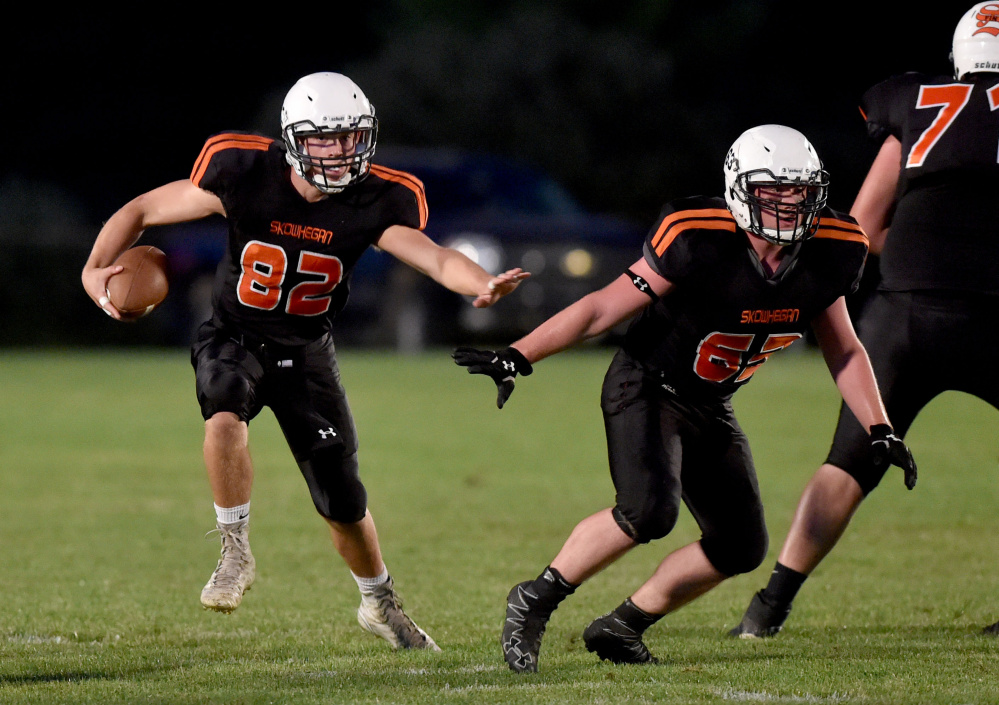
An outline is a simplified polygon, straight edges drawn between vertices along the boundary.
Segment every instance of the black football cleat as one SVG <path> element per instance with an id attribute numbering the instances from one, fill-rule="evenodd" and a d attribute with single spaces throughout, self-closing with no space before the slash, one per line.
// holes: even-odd
<path id="1" fill-rule="evenodd" d="M 508 595 L 506 617 L 501 638 L 501 645 L 505 659 L 511 670 L 522 673 L 538 671 L 538 659 L 542 640 L 551 612 L 539 608 L 538 597 L 531 589 L 534 581 L 526 581 L 513 587 Z"/>
<path id="2" fill-rule="evenodd" d="M 596 653 L 603 660 L 607 660 L 617 664 L 658 664 L 658 659 L 651 654 L 643 642 L 641 634 L 637 632 L 611 612 L 593 621 L 586 629 L 583 634 L 584 643 L 588 651 Z"/>
<path id="3" fill-rule="evenodd" d="M 990 635 L 995 635 L 999 636 L 999 622 L 997 622 L 983 629 L 983 634 Z"/>
<path id="4" fill-rule="evenodd" d="M 733 629 L 728 632 L 730 636 L 746 639 L 772 637 L 779 633 L 791 610 L 790 605 L 785 608 L 771 606 L 762 599 L 762 590 L 754 595 L 749 606 L 740 623 Z"/>

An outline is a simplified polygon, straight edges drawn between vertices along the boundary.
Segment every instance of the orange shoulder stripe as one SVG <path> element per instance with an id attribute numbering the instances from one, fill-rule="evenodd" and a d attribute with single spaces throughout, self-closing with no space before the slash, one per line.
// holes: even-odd
<path id="1" fill-rule="evenodd" d="M 416 195 L 420 221 L 419 230 L 425 229 L 428 219 L 428 208 L 423 183 L 411 173 L 393 169 L 380 165 L 372 164 L 369 171 L 385 180 L 399 183 L 407 187 Z"/>
<path id="2" fill-rule="evenodd" d="M 736 227 L 734 219 L 728 209 L 715 208 L 678 211 L 665 218 L 653 237 L 651 243 L 660 257 L 676 237 L 686 230 L 691 229 L 723 230 L 735 233 Z"/>
<path id="3" fill-rule="evenodd" d="M 867 235 L 859 225 L 835 218 L 819 218 L 818 227 L 813 237 L 857 242 L 862 243 L 866 246 L 869 246 L 869 240 Z"/>
<path id="4" fill-rule="evenodd" d="M 255 135 L 246 135 L 231 133 L 215 135 L 206 142 L 194 165 L 190 178 L 195 185 L 199 185 L 212 158 L 216 153 L 224 149 L 234 148 L 241 149 L 250 149 L 266 151 L 273 142 L 272 138 Z"/>

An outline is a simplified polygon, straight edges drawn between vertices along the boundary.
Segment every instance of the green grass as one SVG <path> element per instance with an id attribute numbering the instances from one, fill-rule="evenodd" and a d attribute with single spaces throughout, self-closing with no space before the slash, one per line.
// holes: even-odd
<path id="1" fill-rule="evenodd" d="M 598 404 L 600 382 L 612 351 L 597 348 L 567 353 L 540 364 L 500 412 L 491 381 L 457 370 L 445 349 L 414 358 L 360 350 L 341 351 L 341 366 L 360 431 L 362 471 L 388 563 L 411 614 L 445 648 L 442 654 L 396 653 L 355 625 L 356 586 L 334 551 L 269 410 L 251 424 L 251 447 L 256 463 L 252 534 L 259 578 L 240 609 L 230 616 L 204 612 L 197 597 L 217 558 L 211 499 L 201 460 L 201 421 L 194 398 L 193 374 L 184 351 L 0 352 L 0 702 L 5 703 L 969 703 L 999 703 L 999 640 L 979 635 L 981 627 L 999 619 L 997 416 L 989 406 L 964 394 L 944 394 L 922 413 L 908 439 L 920 466 L 919 486 L 910 494 L 895 469 L 862 507 L 844 538 L 802 590 L 785 632 L 775 639 L 752 643 L 724 637 L 772 567 L 801 489 L 828 449 L 839 397 L 819 359 L 809 350 L 786 353 L 770 362 L 736 398 L 737 412 L 753 444 L 772 538 L 770 554 L 757 572 L 734 579 L 661 622 L 647 634 L 648 647 L 664 661 L 658 667 L 612 667 L 586 652 L 578 636 L 589 620 L 615 606 L 645 579 L 665 553 L 697 538 L 696 527 L 686 513 L 671 536 L 636 550 L 586 584 L 555 614 L 546 636 L 539 675 L 509 673 L 499 652 L 498 639 L 507 589 L 545 567 L 577 521 L 613 501 Z"/>

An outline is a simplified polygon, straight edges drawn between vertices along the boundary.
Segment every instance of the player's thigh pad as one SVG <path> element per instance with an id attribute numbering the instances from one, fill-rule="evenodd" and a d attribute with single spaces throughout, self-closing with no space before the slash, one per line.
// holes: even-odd
<path id="1" fill-rule="evenodd" d="M 605 378 L 601 401 L 607 439 L 610 470 L 616 493 L 616 503 L 612 513 L 620 528 L 637 543 L 646 543 L 666 536 L 677 522 L 681 500 L 681 488 L 679 480 L 681 454 L 679 435 L 675 429 L 676 420 L 668 408 L 655 393 L 643 393 L 643 371 L 618 356 L 612 364 Z"/>

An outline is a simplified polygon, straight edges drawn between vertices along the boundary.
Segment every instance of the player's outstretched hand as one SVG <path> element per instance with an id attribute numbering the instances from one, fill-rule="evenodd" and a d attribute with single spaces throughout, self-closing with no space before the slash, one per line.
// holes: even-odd
<path id="1" fill-rule="evenodd" d="M 497 405 L 501 410 L 512 393 L 514 388 L 514 380 L 518 374 L 525 376 L 530 375 L 533 370 L 531 363 L 517 349 L 510 347 L 500 351 L 480 350 L 468 347 L 459 347 L 452 354 L 454 361 L 459 365 L 467 368 L 469 374 L 482 374 L 490 376 L 498 387 Z"/>
<path id="2" fill-rule="evenodd" d="M 521 281 L 529 277 L 530 273 L 522 271 L 519 267 L 506 271 L 494 277 L 488 281 L 486 291 L 479 293 L 473 303 L 473 307 L 482 308 L 491 306 L 504 296 L 515 290 Z"/>
<path id="3" fill-rule="evenodd" d="M 890 465 L 894 465 L 903 469 L 905 486 L 910 490 L 914 488 L 917 480 L 917 467 L 911 452 L 901 439 L 894 432 L 891 426 L 884 424 L 879 424 L 871 427 L 870 433 L 873 463 L 879 469 L 885 469 Z"/>

